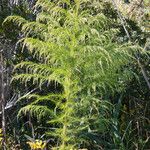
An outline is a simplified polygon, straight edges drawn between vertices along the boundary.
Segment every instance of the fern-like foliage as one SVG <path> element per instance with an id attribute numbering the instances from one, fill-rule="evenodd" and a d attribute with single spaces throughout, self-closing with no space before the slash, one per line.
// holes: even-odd
<path id="1" fill-rule="evenodd" d="M 92 0 L 79 0 L 71 1 L 67 0 L 51 2 L 48 0 L 38 0 L 35 7 L 41 11 L 37 14 L 36 21 L 32 22 L 25 21 L 23 18 L 15 16 L 8 17 L 4 22 L 5 23 L 13 22 L 21 27 L 24 35 L 23 44 L 38 61 L 36 62 L 22 62 L 15 67 L 15 69 L 25 69 L 25 72 L 19 74 L 14 77 L 14 80 L 19 80 L 22 82 L 26 82 L 31 81 L 38 84 L 41 88 L 42 84 L 54 82 L 61 84 L 63 88 L 63 91 L 59 93 L 42 96 L 38 95 L 29 95 L 28 99 L 32 98 L 32 102 L 20 110 L 19 114 L 30 112 L 32 114 L 37 115 L 39 119 L 44 115 L 48 115 L 50 116 L 48 121 L 51 125 L 56 126 L 55 131 L 50 129 L 47 133 L 58 138 L 58 146 L 53 149 L 66 150 L 75 149 L 79 143 L 80 140 L 85 138 L 79 134 L 83 131 L 96 132 L 94 126 L 92 131 L 90 122 L 97 124 L 101 122 L 96 123 L 97 121 L 106 122 L 106 118 L 109 107 L 108 102 L 103 100 L 105 96 L 109 97 L 114 91 L 119 91 L 123 89 L 126 80 L 129 80 L 131 72 L 125 68 L 133 59 L 134 48 L 127 44 L 121 45 L 115 41 L 115 36 L 118 31 L 109 27 L 110 20 L 101 11 L 101 2 L 98 0 L 90 1 Z M 39 104 L 44 101 L 48 101 L 55 104 L 55 109 L 51 110 L 47 107 Z"/>

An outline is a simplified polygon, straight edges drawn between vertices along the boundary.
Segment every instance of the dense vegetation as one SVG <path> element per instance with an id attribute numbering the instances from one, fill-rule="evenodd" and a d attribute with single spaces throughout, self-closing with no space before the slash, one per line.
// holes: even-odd
<path id="1" fill-rule="evenodd" d="M 150 149 L 150 120 L 149 116 L 150 80 L 149 57 L 150 39 L 149 41 L 150 23 L 149 1 L 125 1 L 109 0 L 105 1 L 101 0 L 27 0 L 22 1 L 2 0 L 0 2 L 0 106 L 0 117 L 1 121 L 0 132 L 0 149 L 7 150 L 26 150 L 30 149 L 37 150 L 77 150 L 81 149 L 94 150 L 132 150 L 136 149 L 139 150 Z"/>

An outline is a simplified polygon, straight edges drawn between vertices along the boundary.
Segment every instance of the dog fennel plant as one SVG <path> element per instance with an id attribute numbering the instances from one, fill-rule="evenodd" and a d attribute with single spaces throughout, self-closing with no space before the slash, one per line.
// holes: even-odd
<path id="1" fill-rule="evenodd" d="M 54 126 L 56 130 L 49 130 L 48 134 L 57 138 L 57 146 L 53 147 L 53 149 L 65 150 L 76 149 L 84 140 L 82 136 L 79 136 L 81 131 L 92 132 L 91 125 L 96 124 L 97 121 L 101 119 L 105 120 L 108 118 L 104 118 L 107 113 L 108 106 L 106 101 L 101 99 L 107 95 L 108 98 L 113 93 L 114 89 L 120 91 L 123 87 L 125 81 L 130 79 L 131 72 L 125 68 L 133 59 L 134 48 L 127 44 L 120 44 L 116 41 L 114 41 L 117 31 L 116 29 L 110 28 L 110 20 L 101 11 L 101 2 L 97 0 L 92 1 L 90 0 L 79 0 L 71 1 L 67 0 L 51 2 L 48 0 L 38 0 L 35 5 L 35 9 L 40 10 L 36 16 L 36 20 L 31 22 L 19 16 L 10 16 L 5 19 L 3 25 L 8 25 L 9 23 L 13 23 L 21 28 L 24 38 L 20 40 L 23 41 L 23 45 L 37 61 L 25 61 L 20 63 L 15 66 L 15 69 L 20 69 L 25 70 L 23 74 L 22 72 L 14 76 L 13 80 L 19 80 L 26 83 L 30 81 L 37 83 L 40 88 L 44 83 L 51 84 L 51 82 L 55 82 L 56 84 L 60 84 L 63 88 L 62 92 L 58 93 L 50 93 L 46 95 L 31 94 L 26 97 L 27 99 L 32 98 L 32 101 L 26 106 L 19 111 L 19 115 L 29 113 L 36 115 L 39 120 L 46 115 L 51 116 L 48 123 Z M 39 104 L 44 101 L 49 101 L 49 103 L 55 103 L 55 110 L 51 109 L 44 105 Z"/>

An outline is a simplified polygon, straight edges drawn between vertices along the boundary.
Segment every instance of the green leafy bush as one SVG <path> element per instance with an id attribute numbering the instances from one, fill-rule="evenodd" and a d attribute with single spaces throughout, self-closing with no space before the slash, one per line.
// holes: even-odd
<path id="1" fill-rule="evenodd" d="M 130 43 L 120 44 L 115 40 L 117 31 L 116 29 L 110 28 L 111 20 L 102 13 L 102 5 L 99 1 L 81 0 L 70 1 L 66 0 L 55 2 L 51 2 L 48 0 L 38 0 L 35 7 L 39 12 L 36 17 L 36 21 L 30 22 L 18 16 L 11 16 L 6 19 L 3 24 L 14 23 L 21 27 L 24 38 L 19 42 L 23 42 L 23 48 L 28 49 L 30 53 L 37 61 L 28 61 L 22 62 L 15 66 L 15 70 L 21 70 L 20 73 L 14 76 L 13 80 L 19 80 L 27 84 L 31 82 L 38 85 L 40 89 L 44 84 L 48 85 L 55 83 L 56 87 L 61 84 L 62 89 L 60 92 L 50 93 L 46 95 L 38 94 L 37 93 L 26 96 L 26 98 L 31 100 L 28 105 L 22 108 L 19 112 L 19 116 L 30 112 L 33 116 L 37 116 L 38 120 L 46 116 L 49 116 L 47 121 L 50 125 L 47 134 L 56 138 L 56 144 L 52 149 L 67 150 L 88 146 L 87 139 L 92 140 L 91 135 L 105 133 L 110 121 L 109 113 L 112 107 L 108 100 L 111 95 L 115 92 L 120 92 L 124 87 L 126 81 L 130 80 L 132 72 L 126 68 L 134 59 L 134 55 L 135 47 L 131 46 Z M 50 104 L 54 105 L 54 108 L 43 104 L 43 102 L 47 102 Z"/>

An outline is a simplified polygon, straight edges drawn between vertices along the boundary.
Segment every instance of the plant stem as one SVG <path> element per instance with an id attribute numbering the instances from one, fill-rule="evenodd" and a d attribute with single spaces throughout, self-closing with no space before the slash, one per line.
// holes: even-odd
<path id="1" fill-rule="evenodd" d="M 62 150 L 66 149 L 68 138 L 67 131 L 68 131 L 67 126 L 68 117 L 70 116 L 70 112 L 69 108 L 70 110 L 69 106 L 71 98 L 70 94 L 71 92 L 71 81 L 70 76 L 71 78 L 71 73 L 69 70 L 68 74 L 65 79 L 64 88 L 65 97 L 66 101 L 64 107 L 64 111 L 63 109 L 64 113 L 63 123 L 62 136 L 62 146 L 61 144 L 60 149 Z"/>

